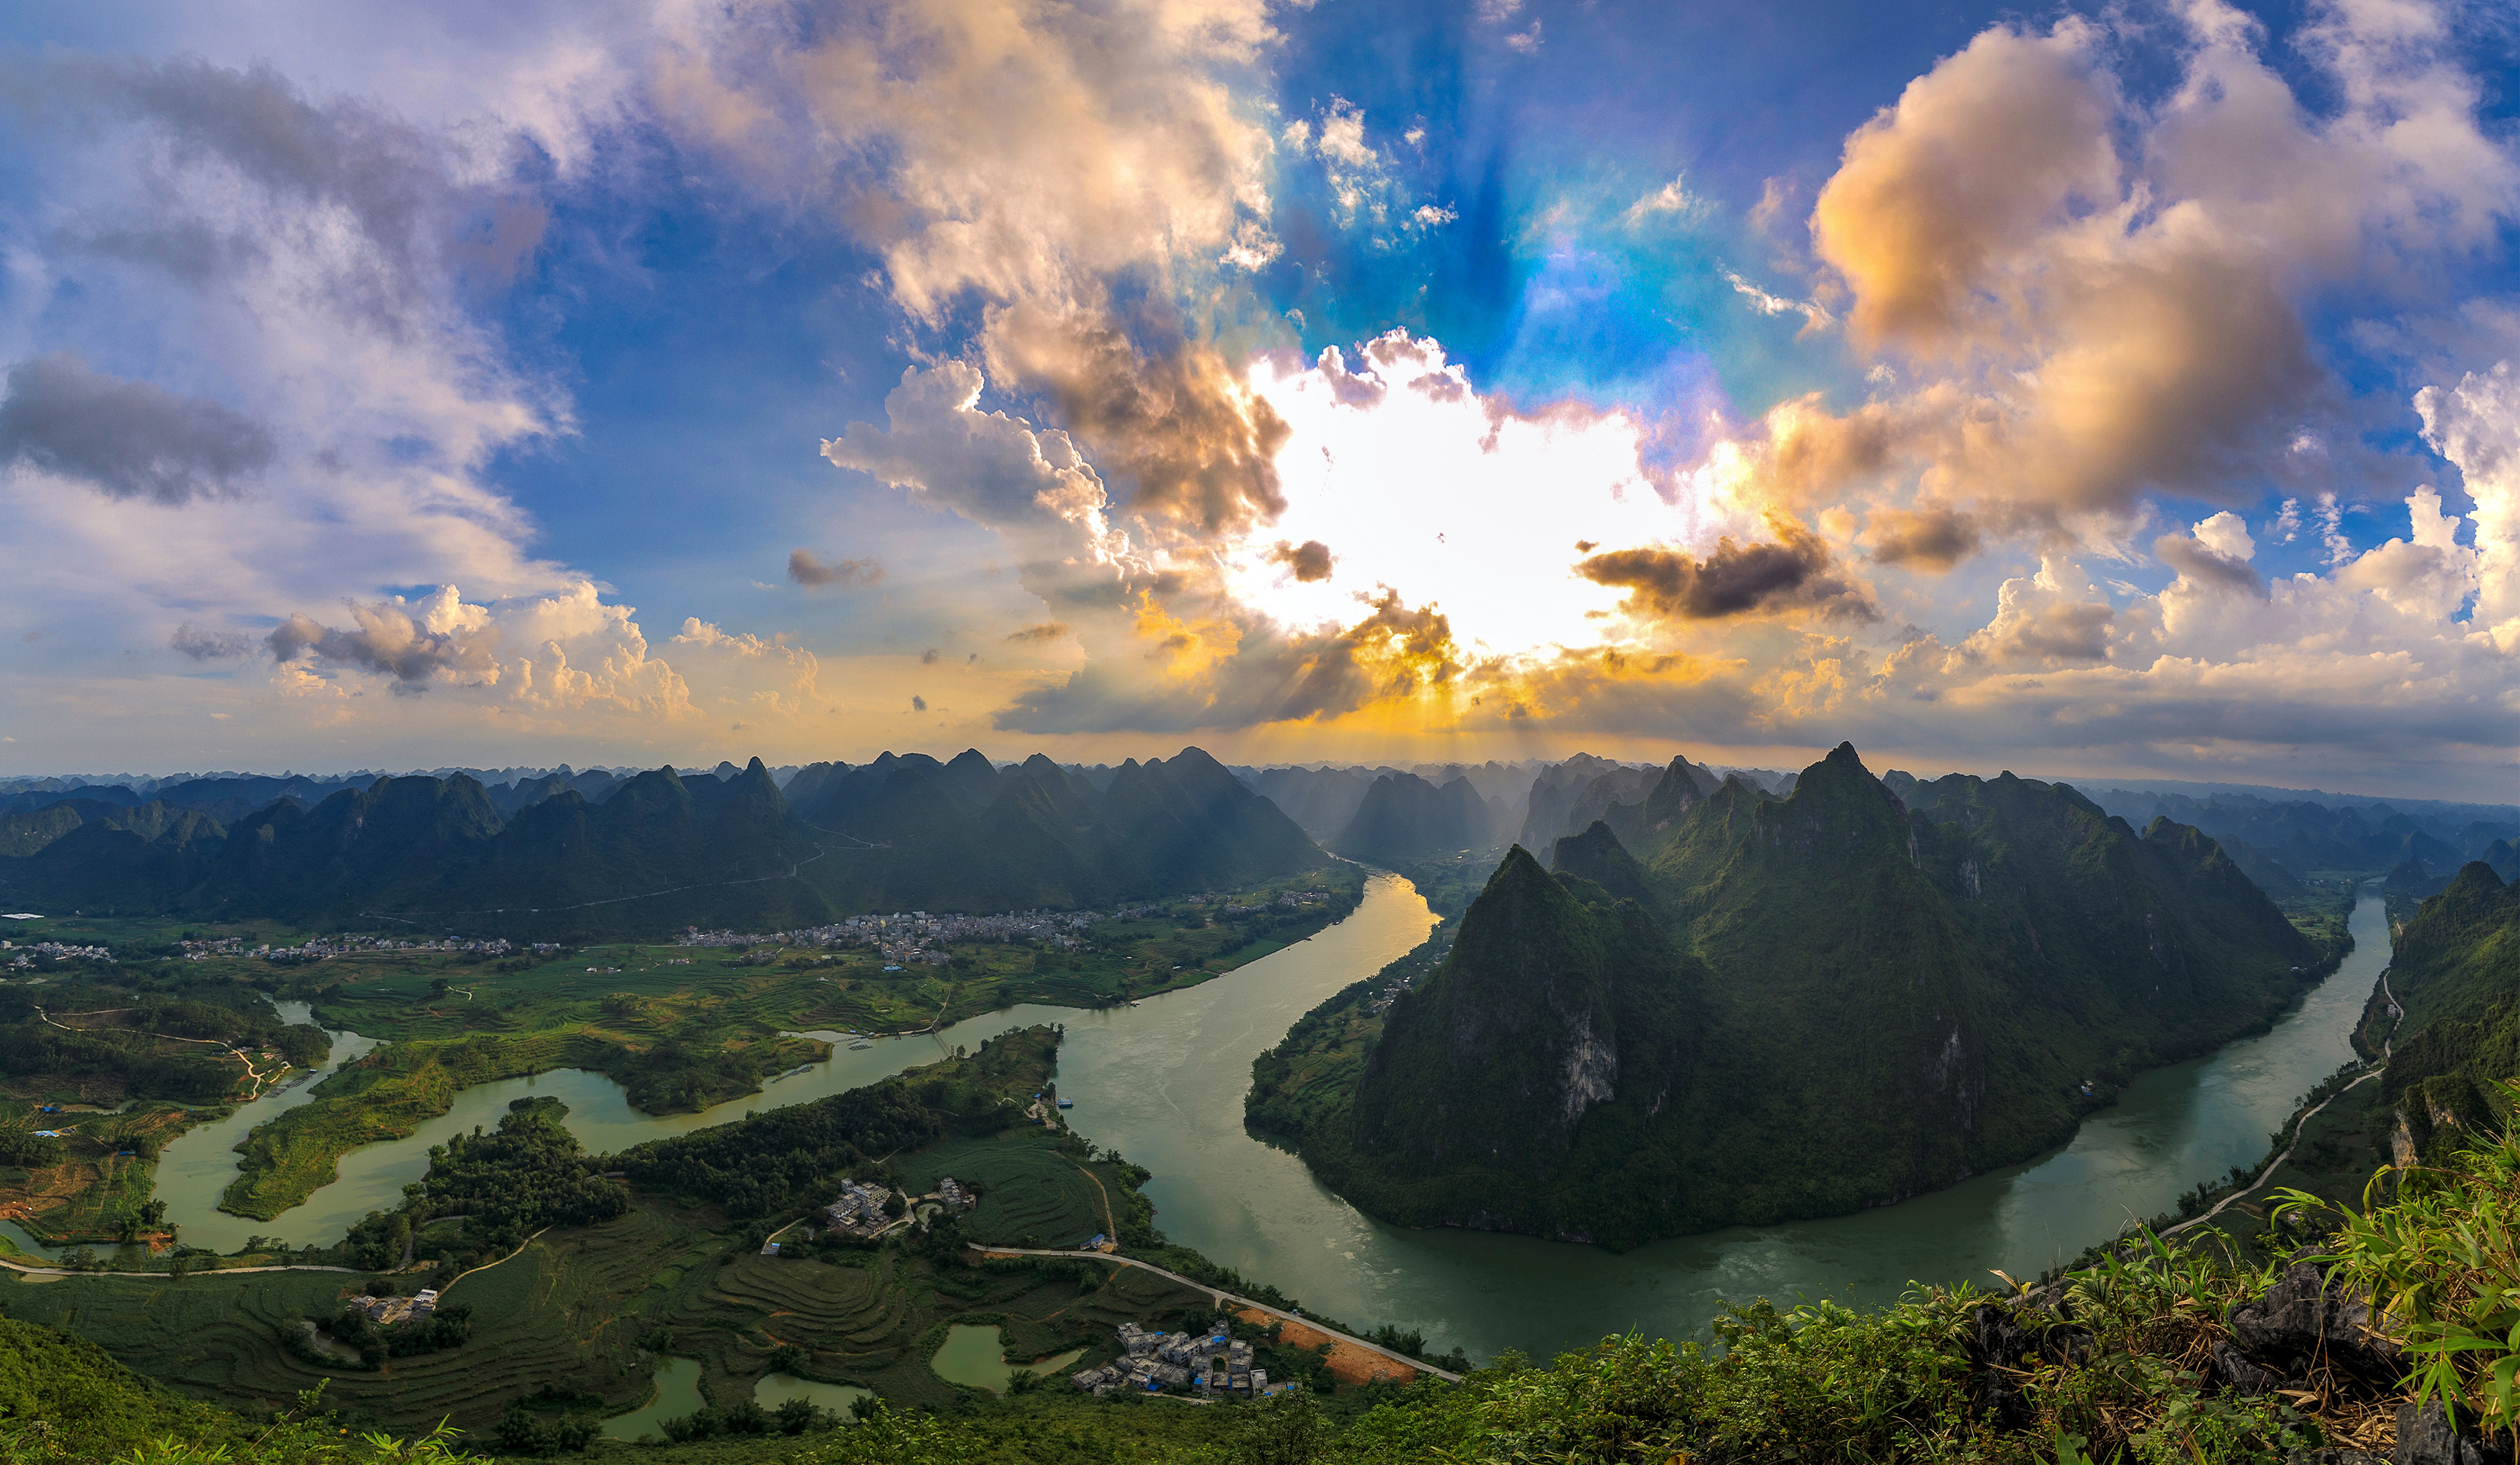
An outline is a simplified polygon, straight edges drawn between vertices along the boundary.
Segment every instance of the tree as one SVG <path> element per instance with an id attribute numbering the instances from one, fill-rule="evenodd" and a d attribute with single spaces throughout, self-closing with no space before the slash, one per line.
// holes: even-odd
<path id="1" fill-rule="evenodd" d="M 1328 1433 L 1310 1394 L 1298 1387 L 1293 1387 L 1252 1402 L 1231 1457 L 1236 1465 L 1310 1465 L 1322 1457 L 1328 1445 Z"/>

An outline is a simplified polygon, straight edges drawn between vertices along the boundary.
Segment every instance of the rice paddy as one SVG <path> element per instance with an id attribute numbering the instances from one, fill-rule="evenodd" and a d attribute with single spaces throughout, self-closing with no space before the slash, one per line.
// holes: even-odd
<path id="1" fill-rule="evenodd" d="M 472 1308 L 472 1338 L 458 1349 L 396 1359 L 376 1373 L 335 1360 L 310 1361 L 283 1341 L 370 1280 L 363 1274 L 307 1271 L 198 1274 L 181 1282 L 109 1275 L 0 1284 L 8 1312 L 89 1336 L 133 1368 L 192 1396 L 246 1409 L 276 1406 L 329 1376 L 328 1396 L 360 1422 L 410 1433 L 448 1419 L 468 1432 L 492 1430 L 510 1402 L 553 1388 L 607 1415 L 628 1414 L 649 1401 L 663 1357 L 694 1360 L 698 1397 L 718 1406 L 752 1397 L 765 1375 L 870 1389 L 898 1404 L 952 1404 L 961 1391 L 930 1366 L 955 1323 L 996 1326 L 1010 1359 L 1108 1355 L 1116 1323 L 1204 1313 L 1205 1297 L 1139 1269 L 1062 1262 L 971 1266 L 894 1246 L 828 1260 L 762 1256 L 718 1214 L 642 1198 L 626 1214 L 595 1226 L 548 1230 L 512 1259 L 455 1281 L 444 1300 Z M 1050 1148 L 1046 1131 L 1017 1130 L 994 1139 L 963 1139 L 896 1160 L 906 1174 L 969 1178 L 1007 1224 L 1102 1229 L 1093 1181 Z"/>

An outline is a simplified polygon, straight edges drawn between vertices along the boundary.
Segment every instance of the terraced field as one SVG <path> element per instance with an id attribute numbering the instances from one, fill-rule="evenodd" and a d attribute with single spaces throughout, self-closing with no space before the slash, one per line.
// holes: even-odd
<path id="1" fill-rule="evenodd" d="M 714 1404 L 747 1397 L 783 1344 L 806 1350 L 805 1377 L 865 1385 L 901 1403 L 949 1404 L 957 1393 L 926 1366 L 951 1322 L 999 1322 L 1012 1357 L 1040 1357 L 1085 1345 L 1096 1359 L 1111 1351 L 1114 1324 L 1203 1311 L 1204 1297 L 1136 1269 L 1064 1262 L 1039 1267 L 930 1261 L 894 1248 L 849 1257 L 857 1265 L 763 1256 L 729 1239 L 716 1215 L 647 1202 L 599 1226 L 548 1230 L 513 1259 L 457 1280 L 445 1297 L 472 1308 L 472 1336 L 461 1349 L 393 1360 L 384 1372 L 308 1364 L 281 1343 L 303 1316 L 332 1313 L 367 1277 L 340 1273 L 201 1274 L 178 1284 L 107 1275 L 0 1284 L 9 1314 L 72 1330 L 103 1345 L 128 1365 L 186 1393 L 243 1408 L 278 1405 L 323 1377 L 333 1377 L 328 1396 L 358 1418 L 400 1431 L 425 1429 L 444 1417 L 472 1432 L 493 1428 L 509 1401 L 549 1385 L 600 1397 L 607 1415 L 644 1403 L 656 1358 L 645 1346 L 701 1361 L 701 1394 Z"/>
<path id="2" fill-rule="evenodd" d="M 447 1301 L 472 1307 L 472 1337 L 462 1349 L 393 1360 L 384 1372 L 318 1367 L 289 1352 L 281 1338 L 303 1317 L 337 1311 L 341 1298 L 368 1280 L 364 1275 L 318 1272 L 197 1275 L 179 1284 L 105 1276 L 12 1284 L 2 1293 L 13 1315 L 65 1327 L 105 1346 L 126 1364 L 184 1392 L 241 1407 L 280 1404 L 323 1376 L 335 1378 L 327 1394 L 355 1414 L 400 1430 L 424 1428 L 447 1416 L 469 1430 L 493 1426 L 508 1400 L 547 1383 L 577 1386 L 623 1409 L 634 1405 L 646 1387 L 648 1370 L 638 1357 L 639 1315 L 623 1304 L 644 1294 L 650 1278 L 690 1248 L 698 1234 L 666 1213 L 640 1209 L 604 1225 L 547 1234 L 512 1260 L 466 1277 L 447 1291 Z"/>
<path id="3" fill-rule="evenodd" d="M 950 1140 L 894 1161 L 894 1167 L 915 1190 L 928 1192 L 946 1175 L 978 1190 L 981 1202 L 962 1221 L 968 1236 L 983 1242 L 1055 1247 L 1072 1245 L 1107 1229 L 1103 1187 L 1117 1187 L 1118 1178 L 1108 1173 L 1093 1176 L 1054 1148 L 1055 1138 L 1048 1130 L 1026 1128 L 990 1138 Z"/>

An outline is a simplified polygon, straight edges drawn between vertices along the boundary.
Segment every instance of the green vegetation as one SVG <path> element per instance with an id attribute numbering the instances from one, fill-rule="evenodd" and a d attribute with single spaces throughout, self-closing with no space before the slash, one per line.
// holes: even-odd
<path id="1" fill-rule="evenodd" d="M 822 1041 L 782 1035 L 800 1030 L 916 1030 L 1021 1003 L 1097 1007 L 1195 984 L 1308 937 L 1355 909 L 1365 873 L 1340 863 L 1130 912 L 1093 925 L 1079 950 L 995 938 L 940 944 L 945 964 L 900 971 L 868 947 L 761 944 L 750 949 L 636 942 L 545 951 L 367 948 L 292 966 L 248 953 L 264 942 L 286 951 L 309 934 L 262 925 L 195 926 L 158 918 L 68 918 L 47 923 L 50 939 L 113 945 L 116 964 L 66 964 L 69 978 L 0 999 L 0 1137 L 14 1116 L 73 1131 L 68 1153 L 0 1167 L 0 1201 L 50 1241 L 112 1241 L 150 1197 L 156 1146 L 222 1109 L 155 1104 L 105 1133 L 89 1116 L 30 1120 L 35 1103 L 118 1103 L 162 1091 L 191 1104 L 219 1105 L 250 1090 L 244 1063 L 190 1035 L 243 1043 L 268 1078 L 324 1061 L 324 1029 L 281 1024 L 266 997 L 310 1001 L 321 1025 L 389 1041 L 319 1084 L 310 1100 L 248 1135 L 223 1208 L 261 1219 L 279 1214 L 336 1176 L 338 1159 L 360 1146 L 408 1134 L 471 1084 L 577 1066 L 621 1081 L 634 1105 L 653 1114 L 698 1110 L 756 1091 L 764 1077 L 827 1054 Z M 175 956 L 192 940 L 237 942 L 199 961 Z M 79 1031 L 51 1027 L 34 1014 L 33 997 L 66 1014 Z"/>
<path id="2" fill-rule="evenodd" d="M 2385 1453 L 2414 1433 L 2478 1439 L 2512 1417 L 2507 1294 L 2520 1274 L 2510 1217 L 2520 1202 L 2520 1141 L 2507 1136 L 2398 1179 L 2404 1193 L 2356 1217 L 2306 1197 L 2287 1197 L 2286 1230 L 2327 1235 L 2309 1260 L 2268 1257 L 2210 1233 L 2182 1248 L 2141 1233 L 2090 1266 L 2009 1294 L 1921 1288 L 1897 1305 L 1863 1314 L 1822 1302 L 1786 1310 L 1762 1302 L 1727 1311 L 1714 1348 L 1617 1337 L 1543 1365 L 1505 1355 L 1462 1383 L 1286 1396 L 1266 1404 L 1204 1409 L 1047 1388 L 988 1398 L 919 1381 L 915 1342 L 887 1368 L 925 1396 L 886 1396 L 859 1425 L 802 1435 L 722 1432 L 703 1442 L 606 1450 L 641 1464 L 978 1465 L 1097 1460 L 1305 1465 L 1631 1465 L 1638 1461 L 2116 1461 L 2128 1465 L 2284 1461 L 2322 1447 Z M 752 1257 L 718 1261 L 703 1289 L 680 1275 L 655 1288 L 633 1326 L 671 1316 L 657 1344 L 717 1349 L 731 1363 L 709 1405 L 720 1420 L 744 1418 L 743 1355 L 774 1337 L 819 1371 L 850 1348 L 941 1333 L 916 1302 L 922 1286 L 948 1316 L 1058 1314 L 1029 1336 L 1055 1345 L 1070 1320 L 1140 1314 L 1167 1298 L 1105 1299 L 1066 1277 L 1002 1263 L 937 1273 L 893 1251 L 857 1268 Z M 35 1408 L 108 1445 L 169 1431 L 206 1443 L 248 1440 L 261 1427 L 167 1398 L 73 1341 L 22 1322 L 0 1323 L 0 1396 L 20 1441 Z M 574 1386 L 512 1395 L 468 1441 L 506 1451 L 535 1401 L 585 1401 Z M 625 1244 L 627 1216 L 595 1229 L 571 1267 Z M 2362 1298 L 2407 1346 L 2395 1353 L 2353 1322 Z M 447 1400 L 432 1357 L 420 1357 L 408 1385 Z M 343 1375 L 321 1403 L 336 1403 L 366 1380 Z M 11 1390 L 49 1387 L 51 1397 L 31 1406 Z M 545 1269 L 515 1294 L 562 1281 Z M 266 1450 L 249 1461 L 312 1459 Z"/>
<path id="3" fill-rule="evenodd" d="M 158 801 L 135 808 L 42 809 L 0 818 L 0 895 L 21 903 L 230 919 L 250 915 L 314 926 L 399 924 L 404 929 L 564 942 L 658 935 L 693 926 L 755 931 L 816 926 L 852 914 L 915 909 L 973 912 L 1094 905 L 1251 884 L 1323 864 L 1321 852 L 1288 818 L 1194 747 L 1168 760 L 1129 761 L 1100 786 L 1042 757 L 1004 771 L 973 751 L 946 762 L 886 755 L 862 769 L 824 763 L 799 771 L 784 792 L 757 758 L 736 776 L 683 778 L 669 767 L 603 787 L 601 802 L 555 779 L 512 805 L 469 776 L 386 778 L 331 792 L 309 807 L 291 797 L 211 813 Z"/>
<path id="4" fill-rule="evenodd" d="M 1624 817 L 1639 853 L 1602 822 L 1556 845 L 1553 877 L 1518 848 L 1494 872 L 1438 969 L 1399 996 L 1382 982 L 1333 997 L 1257 1064 L 1247 1114 L 1254 1127 L 1289 1139 L 1327 1182 L 1370 1212 L 1406 1224 L 1469 1224 L 1630 1247 L 1663 1235 L 1847 1212 L 1939 1187 L 2055 1145 L 2135 1073 L 2261 1029 L 2332 967 L 2343 946 L 2306 935 L 2197 832 L 2160 820 L 2140 837 L 2065 786 L 1953 776 L 1895 798 L 1842 746 L 1778 800 L 1734 780 L 1710 793 L 1679 763 Z"/>
<path id="5" fill-rule="evenodd" d="M 490 1132 L 442 1146 L 400 1209 L 367 1218 L 329 1259 L 363 1267 L 417 1265 L 389 1279 L 329 1271 L 209 1272 L 177 1282 L 120 1274 L 0 1285 L 9 1311 L 87 1335 L 133 1367 L 181 1391 L 243 1408 L 289 1397 L 325 1378 L 348 1425 L 412 1432 L 451 1417 L 480 1448 L 523 1433 L 507 1422 L 519 1407 L 554 1432 L 572 1416 L 617 1414 L 640 1404 L 659 1355 L 697 1358 L 711 1406 L 735 1412 L 768 1371 L 871 1387 L 896 1402 L 962 1408 L 968 1397 L 926 1366 L 950 1324 L 996 1323 L 1017 1359 L 1086 1349 L 1109 1356 L 1116 1322 L 1204 1315 L 1206 1297 L 1139 1269 L 1054 1259 L 967 1264 L 959 1226 L 941 1220 L 881 1248 L 799 1247 L 796 1255 L 761 1256 L 761 1239 L 813 1212 L 851 1171 L 897 1184 L 947 1169 L 971 1177 L 1017 1217 L 1039 1210 L 1026 1185 L 1067 1170 L 1066 1206 L 1105 1184 L 1127 1213 L 1145 1213 L 1132 1168 L 1098 1159 L 1071 1138 L 1012 1120 L 1052 1071 L 1057 1033 L 1037 1029 L 1007 1034 L 973 1053 L 833 1098 L 644 1147 L 615 1162 L 582 1156 L 550 1101 L 526 1100 Z M 404 1291 L 434 1284 L 463 1333 L 338 1325 L 348 1298 L 389 1282 Z M 316 1322 L 371 1357 L 355 1361 L 322 1352 L 309 1330 Z M 754 1167 L 792 1156 L 806 1161 L 756 1178 Z M 597 1171 L 629 1167 L 629 1187 Z"/>
<path id="6" fill-rule="evenodd" d="M 944 1140 L 892 1163 L 892 1169 L 913 1192 L 928 1193 L 948 1175 L 979 1196 L 978 1206 L 960 1219 L 964 1231 L 975 1240 L 1038 1247 L 1072 1246 L 1096 1234 L 1114 1232 L 1117 1223 L 1106 1197 L 1119 1193 L 1127 1183 L 1121 1175 L 1075 1158 L 1075 1145 L 1054 1130 L 1028 1128 L 1009 1134 Z"/>
<path id="7" fill-rule="evenodd" d="M 600 1065 L 607 1051 L 568 1034 L 549 1033 L 511 1038 L 484 1034 L 454 1041 L 396 1044 L 374 1051 L 322 1081 L 313 1100 L 253 1130 L 242 1144 L 238 1177 L 221 1197 L 221 1209 L 258 1219 L 271 1219 L 338 1177 L 338 1159 L 362 1145 L 409 1134 L 424 1121 L 447 1112 L 459 1088 L 562 1067 Z"/>

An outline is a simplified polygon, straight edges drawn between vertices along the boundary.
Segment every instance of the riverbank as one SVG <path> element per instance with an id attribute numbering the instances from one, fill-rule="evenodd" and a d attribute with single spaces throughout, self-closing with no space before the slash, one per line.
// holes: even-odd
<path id="1" fill-rule="evenodd" d="M 1319 1183 L 1296 1158 L 1244 1131 L 1240 1110 L 1251 1063 L 1319 1003 L 1418 945 L 1433 916 L 1397 884 L 1367 900 L 1333 951 L 1329 933 L 1238 980 L 1177 995 L 1135 1013 L 1070 1019 L 1059 1079 L 1077 1130 L 1153 1171 L 1147 1188 L 1171 1237 L 1245 1276 L 1258 1277 L 1332 1316 L 1382 1318 L 1425 1333 L 1437 1352 L 1459 1346 L 1477 1357 L 1511 1348 L 1537 1357 L 1630 1330 L 1711 1341 L 1710 1323 L 1730 1304 L 1824 1298 L 1859 1307 L 1892 1304 L 1912 1283 L 2038 1275 L 2145 1218 L 2174 1209 L 2183 1191 L 2268 1154 L 2268 1138 L 2294 1115 L 2297 1100 L 2353 1056 L 2349 1035 L 2389 950 L 2377 900 L 2356 903 L 2354 951 L 2266 1032 L 2237 1040 L 2212 1055 L 2141 1074 L 2057 1151 L 1898 1205 L 1825 1220 L 1729 1230 L 1656 1244 L 1615 1258 L 1590 1248 L 1468 1231 L 1410 1231 L 1370 1220 Z"/>

